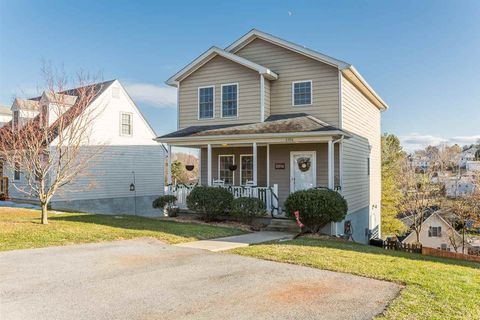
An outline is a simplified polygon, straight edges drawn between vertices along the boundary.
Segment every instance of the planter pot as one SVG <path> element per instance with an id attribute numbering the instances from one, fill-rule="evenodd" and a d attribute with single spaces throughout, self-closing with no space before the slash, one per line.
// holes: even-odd
<path id="1" fill-rule="evenodd" d="M 179 212 L 179 208 L 177 207 L 172 207 L 167 209 L 166 208 L 167 214 L 170 217 L 177 217 Z"/>
<path id="2" fill-rule="evenodd" d="M 194 165 L 186 165 L 185 167 L 187 171 L 192 171 L 194 169 Z"/>

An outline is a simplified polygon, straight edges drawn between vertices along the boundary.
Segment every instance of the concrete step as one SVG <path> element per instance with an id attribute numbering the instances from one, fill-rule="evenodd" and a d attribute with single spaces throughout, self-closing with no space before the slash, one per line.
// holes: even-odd
<path id="1" fill-rule="evenodd" d="M 275 231 L 292 232 L 299 233 L 301 230 L 296 224 L 295 222 L 291 220 L 281 219 L 272 219 L 270 223 L 265 230 L 270 231 Z"/>

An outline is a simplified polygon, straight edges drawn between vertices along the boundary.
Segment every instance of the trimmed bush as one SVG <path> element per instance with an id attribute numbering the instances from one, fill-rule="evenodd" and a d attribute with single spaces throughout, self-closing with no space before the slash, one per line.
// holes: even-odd
<path id="1" fill-rule="evenodd" d="M 177 199 L 178 198 L 174 195 L 163 195 L 154 200 L 152 204 L 153 208 L 160 209 L 166 209 L 168 214 L 168 216 L 173 217 L 177 216 L 177 214 L 178 208 L 173 208 Z"/>
<path id="2" fill-rule="evenodd" d="M 266 215 L 265 206 L 264 202 L 257 198 L 242 197 L 234 199 L 232 203 L 232 213 L 236 218 L 245 223 L 250 224 L 252 223 L 254 218 L 261 217 Z"/>
<path id="3" fill-rule="evenodd" d="M 300 221 L 312 232 L 316 233 L 327 224 L 331 222 L 337 222 L 343 220 L 347 214 L 348 208 L 346 200 L 338 192 L 327 189 L 310 189 L 295 192 L 290 194 L 284 203 L 288 216 L 294 219 L 295 217 L 294 212 L 298 210 L 300 213 Z"/>
<path id="4" fill-rule="evenodd" d="M 218 217 L 228 212 L 231 208 L 232 202 L 234 197 L 227 189 L 216 187 L 210 187 L 198 186 L 193 189 L 186 199 L 188 208 L 200 214 L 205 221 L 212 221 L 218 219 Z"/>

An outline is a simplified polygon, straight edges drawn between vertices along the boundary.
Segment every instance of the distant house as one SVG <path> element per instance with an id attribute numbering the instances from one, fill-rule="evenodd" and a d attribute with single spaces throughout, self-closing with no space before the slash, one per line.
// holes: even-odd
<path id="1" fill-rule="evenodd" d="M 477 147 L 472 147 L 470 148 L 465 150 L 461 152 L 461 157 L 458 164 L 459 164 L 460 168 L 466 168 L 468 162 L 473 161 L 477 160 L 476 159 L 477 152 L 480 151 Z"/>
<path id="2" fill-rule="evenodd" d="M 469 174 L 465 174 L 461 176 L 456 176 L 450 177 L 444 180 L 446 196 L 452 198 L 463 197 L 467 195 L 471 194 L 475 191 L 477 187 L 475 181 L 474 175 Z"/>
<path id="3" fill-rule="evenodd" d="M 154 213 L 151 204 L 154 198 L 163 193 L 164 185 L 164 162 L 165 150 L 163 146 L 153 140 L 156 136 L 154 131 L 118 80 L 92 84 L 88 90 L 94 90 L 95 94 L 87 108 L 98 108 L 100 115 L 93 120 L 90 139 L 82 152 L 88 152 L 88 147 L 102 145 L 102 152 L 93 162 L 87 173 L 79 176 L 71 183 L 61 188 L 50 201 L 53 209 L 113 214 L 147 214 Z M 37 121 L 42 116 L 51 126 L 61 115 L 56 114 L 52 97 L 46 91 L 42 96 L 29 99 L 15 99 L 12 106 L 13 119 L 1 130 L 13 130 L 30 121 Z M 5 163 L 1 168 L 0 175 L 7 177 L 10 182 L 9 197 L 15 200 L 35 201 L 37 199 L 17 190 L 13 185 L 28 190 L 26 175 L 21 168 L 14 168 Z M 75 107 L 82 91 L 77 88 L 55 94 L 64 97 L 65 104 L 71 108 Z M 52 140 L 49 145 L 52 149 L 56 141 Z"/>
<path id="4" fill-rule="evenodd" d="M 1 106 L 0 107 L 0 128 L 2 127 L 12 119 L 12 113 L 9 107 Z"/>
<path id="5" fill-rule="evenodd" d="M 466 169 L 468 172 L 472 172 L 476 171 L 480 172 L 480 161 L 467 161 L 466 164 Z"/>
<path id="6" fill-rule="evenodd" d="M 421 246 L 449 251 L 462 252 L 462 236 L 449 224 L 445 218 L 444 219 L 438 210 L 428 216 L 423 222 L 422 224 L 419 241 L 423 245 Z M 412 244 L 417 242 L 416 236 L 416 232 L 410 232 L 402 241 L 402 243 Z M 452 243 L 457 244 L 457 248 L 455 251 L 455 247 Z"/>

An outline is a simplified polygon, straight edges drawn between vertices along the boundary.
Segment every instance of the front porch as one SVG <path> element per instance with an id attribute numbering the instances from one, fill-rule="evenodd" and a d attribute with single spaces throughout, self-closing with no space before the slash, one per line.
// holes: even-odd
<path id="1" fill-rule="evenodd" d="M 231 192 L 235 198 L 242 197 L 253 197 L 261 199 L 264 203 L 268 213 L 273 217 L 283 217 L 283 204 L 290 193 L 298 190 L 312 188 L 327 188 L 341 191 L 341 139 L 328 139 L 324 141 L 298 143 L 274 143 L 256 142 L 248 143 L 244 142 L 215 144 L 209 143 L 202 145 L 188 146 L 198 150 L 200 161 L 199 175 L 197 185 L 172 184 L 171 165 L 171 156 L 173 144 L 168 144 L 168 159 L 167 179 L 168 183 L 167 192 L 177 196 L 179 208 L 186 208 L 186 198 L 195 185 L 213 186 L 225 188 Z M 305 162 L 305 168 L 301 168 L 301 161 Z"/>

